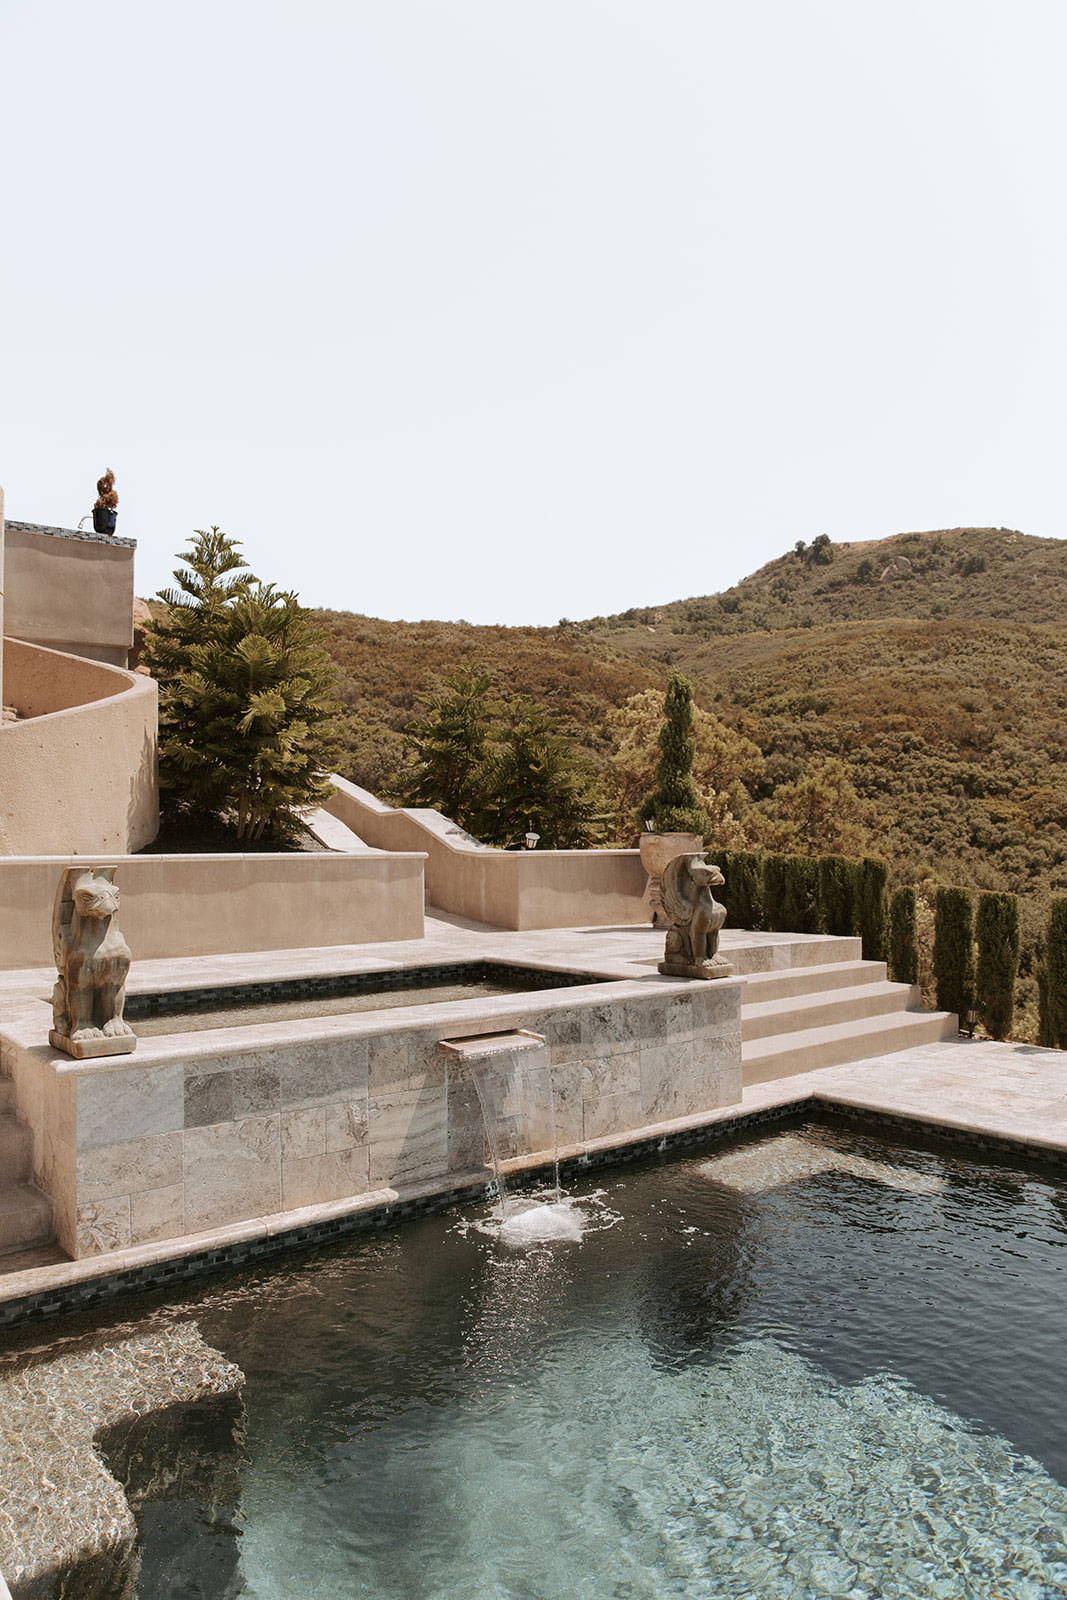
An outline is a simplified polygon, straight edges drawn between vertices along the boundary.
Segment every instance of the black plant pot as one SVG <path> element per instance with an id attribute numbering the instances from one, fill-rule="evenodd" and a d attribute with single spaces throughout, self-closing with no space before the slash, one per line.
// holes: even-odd
<path id="1" fill-rule="evenodd" d="M 98 506 L 93 508 L 93 526 L 95 532 L 107 535 L 114 535 L 117 523 L 117 509 L 106 507 Z"/>

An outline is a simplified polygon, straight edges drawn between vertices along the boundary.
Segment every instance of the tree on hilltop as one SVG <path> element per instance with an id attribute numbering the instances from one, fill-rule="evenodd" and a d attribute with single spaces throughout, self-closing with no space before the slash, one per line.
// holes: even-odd
<path id="1" fill-rule="evenodd" d="M 327 778 L 336 754 L 334 723 L 338 708 L 331 697 L 333 668 L 295 594 L 256 579 L 239 553 L 239 543 L 216 528 L 197 530 L 174 575 L 178 585 L 157 595 L 162 610 L 147 631 L 144 660 L 160 688 L 160 781 L 165 805 L 194 818 L 219 818 L 241 841 L 290 840 L 302 831 L 298 812 L 321 803 L 330 792 Z"/>

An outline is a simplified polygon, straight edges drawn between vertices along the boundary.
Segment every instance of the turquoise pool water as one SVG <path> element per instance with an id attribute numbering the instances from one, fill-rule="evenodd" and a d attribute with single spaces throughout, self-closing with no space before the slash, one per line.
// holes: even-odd
<path id="1" fill-rule="evenodd" d="M 127 1441 L 119 1465 L 137 1505 L 145 1548 L 139 1600 L 497 1600 L 657 1600 L 662 1597 L 888 1600 L 1051 1600 L 1067 1592 L 1067 1185 L 1002 1165 L 881 1143 L 849 1131 L 810 1126 L 736 1148 L 597 1174 L 571 1192 L 591 1224 L 583 1237 L 516 1250 L 457 1215 L 429 1218 L 372 1238 L 132 1308 L 126 1331 L 163 1317 L 187 1317 L 248 1375 L 243 1409 L 203 1407 L 153 1422 Z M 38 1345 L 85 1329 L 73 1322 L 37 1330 Z"/>

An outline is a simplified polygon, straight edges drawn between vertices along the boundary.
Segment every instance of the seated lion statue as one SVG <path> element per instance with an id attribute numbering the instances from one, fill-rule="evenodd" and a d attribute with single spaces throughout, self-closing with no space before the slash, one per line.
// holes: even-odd
<path id="1" fill-rule="evenodd" d="M 57 976 L 53 992 L 53 1044 L 60 1040 L 81 1044 L 96 1040 L 133 1037 L 133 1030 L 124 1019 L 125 985 L 131 961 L 130 951 L 114 919 L 119 905 L 119 892 L 113 881 L 114 867 L 70 868 L 64 873 L 57 890 L 52 927 Z"/>
<path id="2" fill-rule="evenodd" d="M 725 879 L 718 866 L 709 863 L 701 852 L 677 856 L 670 861 L 663 874 L 661 886 L 662 909 L 669 924 L 664 959 L 660 971 L 695 976 L 724 976 L 733 970 L 718 954 L 719 935 L 726 919 L 726 908 L 715 900 L 712 889 L 724 885 Z"/>

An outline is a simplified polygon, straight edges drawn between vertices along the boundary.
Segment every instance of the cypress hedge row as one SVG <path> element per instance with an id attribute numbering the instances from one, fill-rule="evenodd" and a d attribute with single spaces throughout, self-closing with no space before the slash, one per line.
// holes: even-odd
<path id="1" fill-rule="evenodd" d="M 1020 935 L 1018 901 L 1015 894 L 984 892 L 979 895 L 975 926 L 977 953 L 975 988 L 978 1015 L 990 1038 L 1005 1039 L 1010 1032 L 1013 1019 L 1015 988 L 1019 963 Z"/>
<path id="2" fill-rule="evenodd" d="M 819 872 L 817 858 L 777 854 L 771 854 L 764 859 L 764 914 L 766 926 L 771 931 L 815 933 L 822 931 L 822 917 L 819 893 Z"/>
<path id="3" fill-rule="evenodd" d="M 967 1012 L 974 1006 L 974 962 L 973 949 L 974 927 L 972 895 L 967 891 L 957 888 L 938 888 L 935 900 L 935 925 L 934 970 L 937 1006 L 940 1010 L 955 1013 L 963 1026 Z"/>
<path id="4" fill-rule="evenodd" d="M 734 928 L 755 931 L 764 929 L 763 886 L 763 858 L 754 852 L 741 850 L 719 851 L 715 858 L 726 879 L 725 889 L 719 895 L 728 908 L 728 924 Z"/>
<path id="5" fill-rule="evenodd" d="M 1039 971 L 1039 1042 L 1045 1046 L 1067 1049 L 1067 897 L 1056 897 L 1051 902 L 1046 933 L 1044 958 Z"/>
<path id="6" fill-rule="evenodd" d="M 751 851 L 719 851 L 714 854 L 727 882 L 721 896 L 728 909 L 728 926 L 752 930 L 832 934 L 838 936 L 862 936 L 866 959 L 886 960 L 888 940 L 887 868 L 883 862 L 872 859 L 860 861 L 839 856 L 815 857 L 781 854 L 760 855 Z"/>
<path id="7" fill-rule="evenodd" d="M 861 862 L 859 894 L 859 932 L 863 941 L 863 955 L 865 959 L 883 961 L 887 959 L 888 909 L 888 868 L 885 862 L 871 858 L 866 858 Z"/>
<path id="8" fill-rule="evenodd" d="M 919 982 L 919 954 L 916 891 L 909 886 L 896 889 L 890 900 L 889 909 L 889 972 L 893 981 L 914 985 Z"/>
<path id="9" fill-rule="evenodd" d="M 823 931 L 836 936 L 852 936 L 858 929 L 858 903 L 860 887 L 857 870 L 858 863 L 839 855 L 818 858 L 819 886 Z"/>

